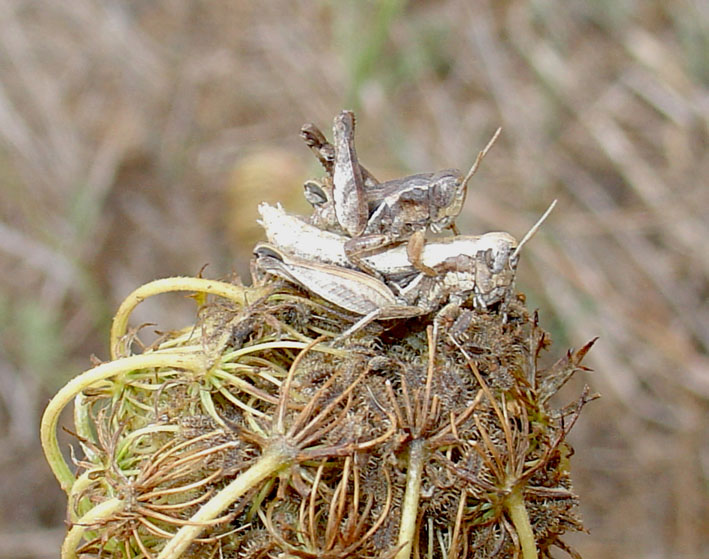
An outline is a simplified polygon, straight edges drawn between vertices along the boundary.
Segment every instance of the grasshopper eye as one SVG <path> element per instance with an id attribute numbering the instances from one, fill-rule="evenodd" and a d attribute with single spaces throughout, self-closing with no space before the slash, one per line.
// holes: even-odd
<path id="1" fill-rule="evenodd" d="M 458 196 L 463 179 L 459 172 L 455 170 L 450 170 L 439 173 L 441 174 L 436 178 L 431 190 L 431 197 L 433 204 L 441 208 L 449 207 L 455 201 Z"/>
<path id="2" fill-rule="evenodd" d="M 493 256 L 493 252 L 492 249 L 487 249 L 483 254 L 484 261 L 488 268 L 492 269 L 494 268 L 495 260 Z"/>

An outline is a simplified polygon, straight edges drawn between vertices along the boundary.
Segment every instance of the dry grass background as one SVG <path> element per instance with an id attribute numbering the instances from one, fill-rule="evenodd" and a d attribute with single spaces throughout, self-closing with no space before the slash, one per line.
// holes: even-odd
<path id="1" fill-rule="evenodd" d="M 590 535 L 578 535 L 573 542 L 586 559 L 621 557 L 706 557 L 709 553 L 709 358 L 709 249 L 709 151 L 709 5 L 701 0 L 632 0 L 234 1 L 0 0 L 0 558 L 56 558 L 62 532 L 64 500 L 41 456 L 37 433 L 41 408 L 64 381 L 88 366 L 91 353 L 105 358 L 109 320 L 121 299 L 136 286 L 159 276 L 197 273 L 205 263 L 210 277 L 247 272 L 247 254 L 260 233 L 253 220 L 259 199 L 285 200 L 288 208 L 301 211 L 300 182 L 319 171 L 297 135 L 301 123 L 312 120 L 325 129 L 339 108 L 354 108 L 358 115 L 358 146 L 361 159 L 382 178 L 452 166 L 467 168 L 498 124 L 504 133 L 473 182 L 459 227 L 470 234 L 503 228 L 520 237 L 554 197 L 561 204 L 523 256 L 519 280 L 561 349 L 601 336 L 588 361 L 596 372 L 582 375 L 567 390 L 568 400 L 587 382 L 604 397 L 588 407 L 574 432 L 576 486 Z M 191 322 L 193 307 L 176 296 L 141 308 L 139 318 L 169 328 Z"/>

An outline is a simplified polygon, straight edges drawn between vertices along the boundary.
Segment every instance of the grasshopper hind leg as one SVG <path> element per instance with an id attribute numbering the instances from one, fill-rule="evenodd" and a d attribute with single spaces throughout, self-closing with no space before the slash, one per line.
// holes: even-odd
<path id="1" fill-rule="evenodd" d="M 382 313 L 382 308 L 377 308 L 361 318 L 346 330 L 343 332 L 333 340 L 333 344 L 337 344 L 342 342 L 352 335 L 361 330 L 379 318 Z"/>

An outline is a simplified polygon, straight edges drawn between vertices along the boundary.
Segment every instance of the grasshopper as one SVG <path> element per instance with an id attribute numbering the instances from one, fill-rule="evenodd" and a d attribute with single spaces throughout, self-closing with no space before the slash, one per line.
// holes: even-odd
<path id="1" fill-rule="evenodd" d="M 556 199 L 519 244 L 509 235 L 507 243 L 501 243 L 492 248 L 487 248 L 470 240 L 470 247 L 478 247 L 469 254 L 463 253 L 451 256 L 440 254 L 434 263 L 435 277 L 418 272 L 410 265 L 393 274 L 388 284 L 360 271 L 324 262 L 291 255 L 281 247 L 260 242 L 254 249 L 254 270 L 275 275 L 300 286 L 341 308 L 362 316 L 341 338 L 349 335 L 375 320 L 405 319 L 436 312 L 445 305 L 461 306 L 471 295 L 474 308 L 485 308 L 499 302 L 504 303 L 513 290 L 520 250 L 534 235 L 556 204 Z M 321 252 L 315 256 L 322 258 L 325 253 Z M 456 246 L 453 238 L 451 245 Z"/>
<path id="2" fill-rule="evenodd" d="M 350 268 L 355 267 L 348 258 L 344 247 L 349 237 L 328 231 L 323 230 L 299 217 L 285 212 L 282 207 L 261 203 L 258 209 L 261 216 L 260 223 L 264 228 L 269 242 L 288 254 L 310 261 Z M 477 236 L 462 235 L 426 242 L 422 249 L 421 256 L 424 265 L 433 268 L 440 266 L 444 261 L 462 254 L 472 255 L 489 250 L 499 260 L 510 254 L 518 245 L 517 241 L 510 233 L 500 232 L 492 232 Z M 376 271 L 378 276 L 386 281 L 413 275 L 417 272 L 411 265 L 405 246 L 398 245 L 362 258 L 367 267 Z M 496 264 L 494 269 L 499 270 L 500 266 Z"/>
<path id="3" fill-rule="evenodd" d="M 478 155 L 474 164 L 465 176 L 457 169 L 447 169 L 431 173 L 421 173 L 380 183 L 359 163 L 354 146 L 354 114 L 350 111 L 343 111 L 334 118 L 333 130 L 334 146 L 329 144 L 320 130 L 313 124 L 304 125 L 300 133 L 323 165 L 328 175 L 323 186 L 311 181 L 305 184 L 306 198 L 317 208 L 315 221 L 319 226 L 334 229 L 341 228 L 350 238 L 345 244 L 345 251 L 349 260 L 366 271 L 376 275 L 376 271 L 368 266 L 363 256 L 381 251 L 393 245 L 407 243 L 408 258 L 417 270 L 435 276 L 434 270 L 422 261 L 421 250 L 424 244 L 424 234 L 427 229 L 437 232 L 450 228 L 457 234 L 454 221 L 462 209 L 469 181 L 500 133 L 499 128 L 487 145 Z"/>
<path id="4" fill-rule="evenodd" d="M 510 266 L 496 274 L 489 270 L 483 271 L 484 257 L 459 259 L 445 263 L 445 269 L 440 277 L 433 278 L 419 272 L 411 282 L 396 295 L 387 284 L 368 274 L 355 270 L 306 260 L 291 256 L 273 245 L 261 243 L 254 248 L 254 271 L 274 275 L 300 286 L 339 307 L 362 317 L 340 336 L 338 340 L 346 338 L 375 320 L 409 319 L 437 311 L 445 304 L 460 306 L 470 294 L 474 293 L 474 306 L 487 306 L 504 299 L 513 287 L 515 267 Z M 490 290 L 481 293 L 479 286 Z"/>

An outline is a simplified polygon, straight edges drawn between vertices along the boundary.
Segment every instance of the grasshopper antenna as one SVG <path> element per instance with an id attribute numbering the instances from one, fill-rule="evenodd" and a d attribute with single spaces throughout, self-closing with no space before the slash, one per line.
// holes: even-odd
<path id="1" fill-rule="evenodd" d="M 500 134 L 502 130 L 500 126 L 496 131 L 493 136 L 483 150 L 479 152 L 473 165 L 463 180 L 463 189 L 467 188 L 466 187 L 468 182 L 476 172 L 481 162 L 493 145 L 497 139 Z"/>
<path id="2" fill-rule="evenodd" d="M 513 260 L 518 257 L 521 250 L 524 245 L 535 235 L 554 208 L 557 203 L 557 199 L 555 199 L 541 217 L 532 227 L 526 234 L 515 250 L 511 256 L 510 260 Z"/>

